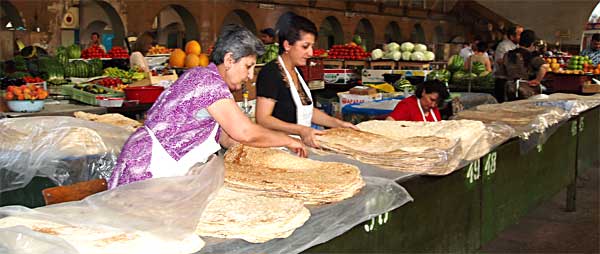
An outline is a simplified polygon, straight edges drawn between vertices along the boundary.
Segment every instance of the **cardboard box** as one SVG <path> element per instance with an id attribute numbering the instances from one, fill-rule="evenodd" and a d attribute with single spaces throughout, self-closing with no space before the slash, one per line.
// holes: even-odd
<path id="1" fill-rule="evenodd" d="M 432 71 L 426 70 L 387 70 L 367 69 L 363 69 L 362 74 L 362 84 L 375 83 L 383 83 L 385 82 L 383 74 L 401 74 L 407 77 L 424 77 Z"/>
<path id="2" fill-rule="evenodd" d="M 360 78 L 359 74 L 354 70 L 348 69 L 324 69 L 324 79 L 325 83 L 330 84 L 340 84 L 344 85 L 349 83 L 354 80 L 359 80 Z"/>
<path id="3" fill-rule="evenodd" d="M 584 84 L 582 88 L 582 92 L 585 93 L 600 93 L 600 84 Z"/>
<path id="4" fill-rule="evenodd" d="M 382 99 L 382 94 L 380 93 L 373 94 L 367 95 L 361 95 L 351 94 L 348 92 L 341 92 L 337 94 L 339 98 L 340 104 L 340 109 L 344 107 L 345 105 L 364 102 L 378 100 Z"/>

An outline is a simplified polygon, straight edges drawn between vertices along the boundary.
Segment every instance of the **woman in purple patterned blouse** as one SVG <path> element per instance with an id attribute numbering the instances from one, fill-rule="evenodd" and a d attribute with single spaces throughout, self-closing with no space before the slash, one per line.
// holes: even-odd
<path id="1" fill-rule="evenodd" d="M 199 162 L 205 162 L 209 156 L 220 149 L 219 143 L 227 146 L 235 142 L 258 147 L 277 147 L 284 146 L 301 156 L 306 156 L 306 151 L 301 142 L 282 133 L 268 130 L 253 123 L 246 117 L 234 100 L 230 90 L 239 90 L 242 83 L 252 78 L 257 55 L 264 53 L 263 45 L 253 34 L 246 29 L 236 25 L 229 25 L 224 28 L 217 41 L 210 57 L 212 63 L 206 67 L 200 67 L 188 70 L 171 86 L 163 92 L 148 113 L 144 128 L 139 129 L 129 137 L 122 150 L 109 182 L 109 188 L 150 178 L 185 175 L 190 167 Z"/>

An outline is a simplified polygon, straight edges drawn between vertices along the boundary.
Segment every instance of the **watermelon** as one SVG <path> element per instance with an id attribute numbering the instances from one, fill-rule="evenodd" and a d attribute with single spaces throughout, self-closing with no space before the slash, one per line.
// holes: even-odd
<path id="1" fill-rule="evenodd" d="M 77 59 L 81 57 L 81 50 L 79 46 L 74 44 L 67 49 L 67 52 L 69 59 Z"/>
<path id="2" fill-rule="evenodd" d="M 444 69 L 440 70 L 435 70 L 430 72 L 427 76 L 427 80 L 439 80 L 443 82 L 448 82 L 450 78 L 450 72 Z"/>
<path id="3" fill-rule="evenodd" d="M 473 62 L 471 68 L 471 72 L 477 75 L 486 71 L 486 68 L 484 64 L 480 62 Z"/>
<path id="4" fill-rule="evenodd" d="M 457 55 L 452 55 L 448 62 L 448 70 L 454 73 L 455 72 L 463 70 L 464 66 L 464 60 L 461 56 Z"/>

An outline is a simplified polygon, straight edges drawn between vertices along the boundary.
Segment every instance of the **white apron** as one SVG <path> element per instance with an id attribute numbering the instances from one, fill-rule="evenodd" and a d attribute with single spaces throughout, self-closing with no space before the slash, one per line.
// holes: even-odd
<path id="1" fill-rule="evenodd" d="M 204 142 L 196 146 L 177 161 L 169 155 L 163 146 L 158 140 L 155 135 L 148 127 L 144 126 L 152 138 L 152 154 L 149 168 L 153 178 L 180 176 L 186 175 L 190 168 L 197 163 L 205 163 L 211 155 L 220 150 L 221 146 L 215 140 L 216 135 L 220 125 L 216 123 L 209 136 Z"/>
<path id="2" fill-rule="evenodd" d="M 314 102 L 309 105 L 303 105 L 301 99 L 291 76 L 287 69 L 286 70 L 285 65 L 281 57 L 279 55 L 278 60 L 283 68 L 289 83 L 289 87 L 291 95 L 296 107 L 296 111 L 297 124 L 302 125 L 307 127 L 311 127 L 312 121 L 313 110 L 313 106 Z M 307 94 L 307 95 L 312 101 L 312 96 L 308 87 L 300 74 L 296 68 L 293 68 L 296 72 L 302 87 Z"/>
<path id="3" fill-rule="evenodd" d="M 421 99 L 417 98 L 418 106 L 424 122 L 427 122 L 427 120 L 421 105 L 420 100 Z M 438 120 L 432 109 L 430 109 L 430 114 L 432 115 L 434 122 L 438 122 Z"/>

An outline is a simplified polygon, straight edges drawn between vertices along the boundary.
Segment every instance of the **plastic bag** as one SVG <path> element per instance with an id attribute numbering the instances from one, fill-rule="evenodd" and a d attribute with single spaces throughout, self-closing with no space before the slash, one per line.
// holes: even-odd
<path id="1" fill-rule="evenodd" d="M 125 129 L 105 124 L 88 121 L 70 117 L 55 117 L 37 117 L 6 119 L 0 119 L 0 192 L 21 188 L 28 184 L 34 176 L 46 177 L 52 180 L 58 185 L 66 185 L 97 178 L 109 178 L 123 145 L 131 133 Z"/>
<path id="2" fill-rule="evenodd" d="M 33 209 L 16 206 L 0 207 L 0 245 L 15 253 L 41 253 L 45 251 L 62 250 L 58 253 L 191 253 L 199 250 L 204 244 L 194 231 L 201 214 L 211 197 L 223 184 L 224 167 L 222 157 L 213 156 L 202 168 L 198 174 L 178 177 L 156 178 L 124 185 L 114 189 L 92 195 L 81 201 L 64 203 Z M 27 228 L 18 225 L 27 225 L 29 219 L 36 222 Z M 41 235 L 35 231 L 47 232 Z"/>
<path id="3" fill-rule="evenodd" d="M 239 253 L 299 253 L 311 247 L 332 239 L 338 236 L 365 221 L 395 209 L 413 200 L 406 190 L 395 182 L 386 179 L 365 177 L 366 185 L 361 192 L 352 198 L 331 204 L 309 207 L 312 216 L 303 226 L 295 230 L 292 235 L 284 239 L 275 239 L 262 244 L 254 244 L 239 240 L 229 240 L 214 238 L 204 238 L 207 244 L 199 253 L 226 253 L 230 254 Z"/>

